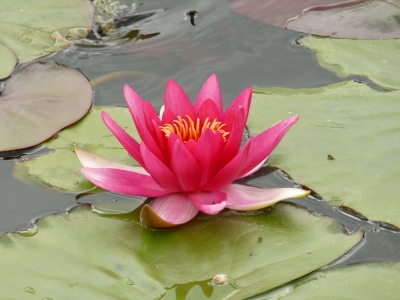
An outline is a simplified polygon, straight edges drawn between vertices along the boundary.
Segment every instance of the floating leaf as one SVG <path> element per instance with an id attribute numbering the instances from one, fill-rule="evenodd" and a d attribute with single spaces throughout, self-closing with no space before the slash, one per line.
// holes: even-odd
<path id="1" fill-rule="evenodd" d="M 252 136 L 259 133 L 273 124 L 277 118 L 284 119 L 296 113 L 300 115 L 300 119 L 268 159 L 270 163 L 285 170 L 299 183 L 307 185 L 318 193 L 327 201 L 339 202 L 356 210 L 371 219 L 383 221 L 400 226 L 399 186 L 400 168 L 397 162 L 400 161 L 400 144 L 399 133 L 400 127 L 398 111 L 400 110 L 400 91 L 382 93 L 373 90 L 363 84 L 352 82 L 345 82 L 324 87 L 309 89 L 290 89 L 278 88 L 256 89 L 254 95 L 248 122 L 248 127 Z"/>
<path id="2" fill-rule="evenodd" d="M 7 82 L 0 98 L 0 151 L 8 151 L 30 147 L 38 144 L 49 138 L 63 128 L 77 121 L 85 115 L 92 104 L 93 90 L 86 77 L 77 70 L 52 63 L 35 62 L 24 67 L 14 74 Z"/>
<path id="3" fill-rule="evenodd" d="M 346 77 L 350 75 L 364 75 L 368 77 L 377 84 L 388 90 L 400 89 L 400 79 L 398 75 L 400 68 L 400 62 L 398 58 L 400 54 L 400 39 L 382 41 L 362 40 L 334 39 L 310 36 L 299 40 L 301 44 L 313 50 L 317 51 L 317 57 L 320 64 L 324 67 L 336 73 L 341 77 Z"/>
<path id="4" fill-rule="evenodd" d="M 235 0 L 230 4 L 233 10 L 248 17 L 268 24 L 302 32 L 310 33 L 318 35 L 342 38 L 373 39 L 383 39 L 400 38 L 400 24 L 399 20 L 400 8 L 400 0 L 352 0 L 348 1 L 328 0 L 309 0 L 303 1 L 281 0 Z"/>
<path id="5" fill-rule="evenodd" d="M 377 299 L 397 300 L 400 293 L 400 287 L 397 280 L 400 270 L 400 263 L 365 264 L 352 266 L 344 268 L 332 269 L 315 273 L 305 277 L 289 285 L 282 287 L 279 292 L 274 293 L 275 298 L 278 294 L 280 299 L 288 300 L 293 299 L 297 300 L 320 299 L 350 299 L 354 300 Z M 263 299 L 270 299 L 269 294 L 265 294 Z"/>
<path id="6" fill-rule="evenodd" d="M 312 9 L 304 13 L 297 18 L 288 22 L 286 28 L 292 30 L 326 36 L 341 38 L 364 39 L 387 39 L 400 38 L 400 0 L 368 0 L 356 5 L 332 8 L 333 9 Z"/>
<path id="7" fill-rule="evenodd" d="M 234 0 L 230 5 L 234 11 L 248 17 L 268 24 L 280 27 L 285 27 L 288 21 L 296 18 L 306 11 L 313 9 L 318 9 L 325 8 L 327 9 L 339 6 L 347 6 L 366 1 L 364 0 L 350 0 L 346 1 L 336 0 L 305 0 L 301 1 L 283 0 Z"/>
<path id="8" fill-rule="evenodd" d="M 10 76 L 10 75 L 17 63 L 17 58 L 12 50 L 6 46 L 4 44 L 0 43 L 0 79 L 5 78 Z"/>
<path id="9" fill-rule="evenodd" d="M 78 299 L 83 295 L 89 299 L 158 299 L 163 296 L 168 299 L 187 299 L 186 294 L 200 300 L 206 295 L 211 299 L 242 299 L 288 282 L 323 266 L 340 256 L 357 243 L 362 236 L 361 232 L 345 237 L 339 224 L 327 217 L 315 217 L 305 210 L 286 204 L 277 204 L 275 208 L 256 215 L 237 214 L 227 213 L 221 216 L 199 218 L 186 226 L 169 231 L 151 231 L 138 224 L 138 210 L 129 215 L 121 215 L 135 223 L 94 215 L 86 206 L 75 209 L 67 215 L 51 215 L 38 220 L 38 234 L 28 237 L 10 233 L 0 237 L 1 268 L 8 272 L 1 272 L 0 279 L 3 284 L 1 296 L 8 299 L 31 299 L 32 295 L 26 288 L 34 289 L 36 298 L 49 297 L 53 299 Z M 229 275 L 228 284 L 221 286 L 210 285 L 211 279 L 221 273 Z"/>
<path id="10" fill-rule="evenodd" d="M 0 3 L 0 41 L 13 50 L 18 58 L 20 64 L 42 57 L 65 47 L 71 43 L 76 33 L 80 32 L 79 37 L 84 37 L 89 33 L 93 23 L 94 17 L 94 10 L 93 6 L 89 0 L 53 0 L 49 1 L 43 0 L 17 1 L 13 0 L 2 0 Z M 54 42 L 51 36 L 56 40 L 57 32 L 62 29 L 63 34 L 58 36 L 63 38 L 64 42 Z M 1 55 L 0 60 L 4 60 Z"/>
<path id="11" fill-rule="evenodd" d="M 95 186 L 85 178 L 80 170 L 82 166 L 77 157 L 74 151 L 75 146 L 82 147 L 107 158 L 127 164 L 138 165 L 136 161 L 128 155 L 127 151 L 123 148 L 114 136 L 103 123 L 101 116 L 101 111 L 105 111 L 114 119 L 131 135 L 136 139 L 140 140 L 128 109 L 120 107 L 94 107 L 87 116 L 77 123 L 65 129 L 59 133 L 57 137 L 45 144 L 47 148 L 55 149 L 55 151 L 27 162 L 17 163 L 17 168 L 22 168 L 21 172 L 15 172 L 19 178 L 24 177 L 32 176 L 38 179 L 47 185 L 63 190 L 74 192 L 79 192 L 91 189 Z"/>

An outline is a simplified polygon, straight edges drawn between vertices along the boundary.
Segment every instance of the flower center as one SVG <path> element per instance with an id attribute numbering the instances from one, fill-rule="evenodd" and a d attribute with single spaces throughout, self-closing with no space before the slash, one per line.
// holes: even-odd
<path id="1" fill-rule="evenodd" d="M 215 134 L 218 130 L 222 135 L 225 142 L 229 133 L 222 129 L 227 124 L 223 124 L 215 119 L 211 123 L 208 116 L 205 120 L 202 125 L 199 118 L 196 118 L 195 123 L 190 116 L 186 115 L 183 119 L 179 116 L 177 117 L 178 119 L 173 121 L 173 124 L 165 124 L 159 127 L 168 139 L 170 137 L 171 133 L 175 133 L 185 143 L 191 139 L 198 141 L 201 135 L 207 128 L 211 129 Z"/>

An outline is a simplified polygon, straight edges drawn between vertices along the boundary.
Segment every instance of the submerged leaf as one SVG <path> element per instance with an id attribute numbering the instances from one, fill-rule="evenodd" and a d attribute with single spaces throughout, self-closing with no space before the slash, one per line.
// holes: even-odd
<path id="1" fill-rule="evenodd" d="M 345 82 L 320 88 L 303 89 L 268 88 L 264 89 L 256 89 L 247 125 L 251 134 L 257 134 L 272 123 L 278 118 L 284 119 L 296 112 L 302 117 L 292 130 L 291 135 L 284 139 L 268 159 L 269 163 L 285 170 L 293 177 L 295 181 L 310 187 L 322 196 L 325 200 L 343 204 L 357 210 L 370 219 L 383 221 L 400 226 L 399 185 L 400 169 L 397 163 L 400 159 L 399 119 L 400 103 L 400 91 L 382 93 L 373 90 L 363 84 L 352 82 Z M 329 155 L 335 159 L 329 159 Z"/>
<path id="2" fill-rule="evenodd" d="M 16 173 L 20 179 L 32 176 L 38 179 L 45 184 L 58 189 L 74 192 L 79 192 L 88 190 L 94 187 L 83 175 L 80 170 L 83 166 L 79 161 L 74 151 L 75 146 L 82 147 L 104 157 L 127 164 L 138 165 L 136 161 L 128 155 L 126 151 L 103 123 L 100 115 L 101 111 L 105 111 L 120 122 L 121 126 L 131 135 L 140 140 L 134 126 L 128 109 L 120 107 L 94 107 L 84 119 L 60 132 L 57 137 L 46 143 L 45 146 L 54 150 L 53 152 L 37 158 L 31 161 L 16 164 L 22 171 Z"/>
<path id="3" fill-rule="evenodd" d="M 136 223 L 97 216 L 90 211 L 87 206 L 76 208 L 67 215 L 50 215 L 39 220 L 37 235 L 26 237 L 10 233 L 0 237 L 1 268 L 8 272 L 1 272 L 0 279 L 3 284 L 1 296 L 8 299 L 30 299 L 32 295 L 23 290 L 27 287 L 33 288 L 38 298 L 49 297 L 53 299 L 78 299 L 83 295 L 89 299 L 158 299 L 164 295 L 169 299 L 186 299 L 187 294 L 196 299 L 203 299 L 205 295 L 211 299 L 242 299 L 270 289 L 300 277 L 329 263 L 343 254 L 361 239 L 361 231 L 349 237 L 344 235 L 339 224 L 327 217 L 315 217 L 305 210 L 286 204 L 279 204 L 271 211 L 266 211 L 262 214 L 251 215 L 231 213 L 216 217 L 199 218 L 188 225 L 174 230 L 151 231 Z M 229 275 L 228 284 L 220 286 L 210 285 L 212 278 L 221 273 Z M 121 216 L 127 219 L 138 220 L 139 209 L 131 214 Z"/>
<path id="4" fill-rule="evenodd" d="M 89 33 L 93 23 L 94 17 L 94 10 L 93 6 L 89 0 L 52 0 L 50 1 L 40 0 L 18 1 L 12 0 L 2 0 L 0 3 L 0 41 L 13 50 L 18 58 L 20 64 L 45 56 L 61 49 L 69 45 L 75 37 L 84 37 Z M 57 34 L 63 28 L 61 35 L 56 38 Z M 54 42 L 57 38 L 62 40 Z M 4 59 L 0 56 L 0 61 Z"/>
<path id="5" fill-rule="evenodd" d="M 51 63 L 35 62 L 24 67 L 14 74 L 7 82 L 0 98 L 0 151 L 8 151 L 26 148 L 39 144 L 52 136 L 63 128 L 77 121 L 85 115 L 92 104 L 93 90 L 87 78 L 75 69 Z"/>
<path id="6" fill-rule="evenodd" d="M 400 54 L 400 39 L 379 41 L 369 40 L 361 40 L 335 39 L 310 36 L 299 40 L 299 43 L 316 52 L 319 63 L 324 67 L 336 73 L 341 77 L 346 77 L 352 75 L 364 75 L 385 89 L 391 90 L 396 89 L 400 89 L 400 78 L 398 75 L 400 68 L 400 60 L 398 59 Z"/>

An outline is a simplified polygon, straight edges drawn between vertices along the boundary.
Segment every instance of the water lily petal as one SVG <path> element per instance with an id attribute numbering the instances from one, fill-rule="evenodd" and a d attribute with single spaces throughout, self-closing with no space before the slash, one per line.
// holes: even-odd
<path id="1" fill-rule="evenodd" d="M 185 146 L 181 139 L 177 139 L 174 144 L 174 147 L 172 152 L 171 163 L 170 163 L 173 171 L 183 189 L 183 191 L 190 192 L 194 191 L 198 189 L 200 183 L 201 175 L 200 169 L 196 161 L 193 156 Z"/>
<path id="2" fill-rule="evenodd" d="M 200 107 L 201 107 L 202 103 L 208 99 L 211 99 L 215 104 L 218 109 L 220 117 L 221 116 L 223 115 L 223 107 L 221 95 L 218 80 L 216 75 L 212 74 L 207 80 L 202 87 L 196 99 L 196 101 L 194 107 L 195 111 L 198 112 Z"/>
<path id="3" fill-rule="evenodd" d="M 144 118 L 148 132 L 151 136 L 163 154 L 166 150 L 165 136 L 164 133 L 162 133 L 160 129 L 161 121 L 158 116 L 153 107 L 150 103 L 144 101 L 143 106 L 143 110 Z"/>
<path id="4" fill-rule="evenodd" d="M 218 213 L 226 207 L 226 201 L 227 197 L 226 193 L 217 191 L 215 192 L 209 192 L 193 193 L 187 194 L 197 208 L 204 213 L 211 215 L 214 215 Z"/>
<path id="5" fill-rule="evenodd" d="M 240 177 L 241 178 L 246 177 L 256 172 L 257 171 L 265 164 L 268 157 L 263 160 L 255 167 L 245 174 Z"/>
<path id="6" fill-rule="evenodd" d="M 151 175 L 142 167 L 128 165 L 113 161 L 98 155 L 94 153 L 78 147 L 75 147 L 75 152 L 78 158 L 84 167 L 95 168 L 108 168 L 119 169 L 133 172 L 145 175 Z"/>
<path id="7" fill-rule="evenodd" d="M 202 124 L 208 117 L 208 121 L 212 123 L 215 118 L 217 121 L 221 121 L 221 116 L 219 111 L 217 107 L 213 101 L 209 99 L 206 99 L 200 106 L 196 114 Z"/>
<path id="8" fill-rule="evenodd" d="M 170 110 L 169 109 L 165 109 L 163 113 L 162 120 L 162 125 L 169 124 L 173 124 L 173 121 L 176 120 L 177 120 L 177 116 Z"/>
<path id="9" fill-rule="evenodd" d="M 257 165 L 258 165 L 269 156 L 269 155 L 275 148 L 285 135 L 292 125 L 296 123 L 299 117 L 298 114 L 294 116 L 286 119 L 276 124 L 255 137 L 254 137 L 246 163 L 242 170 L 239 174 L 238 178 L 242 178 L 245 174 L 249 174 L 251 170 L 255 169 Z"/>
<path id="10" fill-rule="evenodd" d="M 224 166 L 236 156 L 239 151 L 243 135 L 245 124 L 244 113 L 244 109 L 240 108 L 235 114 L 234 112 L 233 120 L 233 124 L 229 135 L 227 140 L 219 163 L 220 167 Z"/>
<path id="11" fill-rule="evenodd" d="M 183 117 L 185 112 L 185 111 L 189 110 L 193 111 L 193 106 L 190 100 L 184 91 L 179 84 L 174 81 L 175 80 L 170 79 L 167 83 L 165 93 L 164 95 L 165 109 L 172 111 L 175 115 Z"/>
<path id="12" fill-rule="evenodd" d="M 129 195 L 144 197 L 155 197 L 164 195 L 169 193 L 169 192 L 161 188 L 150 176 L 128 171 L 126 170 L 106 168 L 90 168 L 86 167 L 81 169 L 82 173 L 94 184 L 102 188 L 114 192 Z"/>
<path id="13" fill-rule="evenodd" d="M 109 129 L 121 144 L 134 159 L 141 165 L 143 165 L 143 161 L 141 156 L 140 151 L 139 143 L 124 130 L 105 112 L 103 111 L 101 114 L 103 120 L 108 129 Z"/>
<path id="14" fill-rule="evenodd" d="M 220 170 L 215 176 L 207 185 L 203 190 L 210 191 L 215 191 L 220 190 L 228 185 L 237 178 L 237 176 L 242 169 L 246 161 L 248 156 L 251 143 L 245 145 L 239 152 L 234 159 L 233 159 Z"/>
<path id="15" fill-rule="evenodd" d="M 303 197 L 310 195 L 310 191 L 292 188 L 277 188 L 265 189 L 248 186 L 237 184 L 230 184 L 230 185 L 220 191 L 227 193 L 227 201 L 226 207 L 231 209 L 244 211 L 251 210 L 255 210 L 267 207 L 285 199 Z"/>
<path id="16" fill-rule="evenodd" d="M 145 101 L 132 89 L 128 85 L 124 85 L 124 95 L 133 119 L 137 130 L 141 138 L 143 143 L 145 143 L 149 150 L 153 152 L 159 159 L 166 163 L 166 159 L 163 153 L 155 140 L 157 137 L 150 134 L 147 128 L 144 113 L 144 109 L 148 109 L 147 105 L 144 105 Z"/>
<path id="17" fill-rule="evenodd" d="M 167 141 L 167 148 L 169 160 L 171 160 L 171 159 L 173 155 L 174 150 L 174 146 L 176 142 L 176 141 L 180 140 L 178 136 L 174 133 L 171 133 L 171 134 Z"/>
<path id="18" fill-rule="evenodd" d="M 197 214 L 199 210 L 196 207 L 188 197 L 187 194 L 171 194 L 163 196 L 157 198 L 148 205 L 144 205 L 140 213 L 141 219 L 149 226 L 156 228 L 163 228 L 174 227 L 186 223 L 194 218 Z"/>
<path id="19" fill-rule="evenodd" d="M 179 183 L 177 179 L 170 169 L 162 162 L 148 149 L 143 142 L 140 146 L 141 152 L 144 162 L 144 166 L 151 175 L 155 182 L 161 187 L 171 193 L 177 192 L 183 190 Z"/>
<path id="20" fill-rule="evenodd" d="M 143 111 L 143 106 L 144 100 L 131 88 L 126 84 L 124 86 L 123 92 L 130 111 L 134 120 L 136 127 L 142 126 L 141 127 L 145 126 Z M 135 123 L 138 122 L 138 124 Z"/>
<path id="21" fill-rule="evenodd" d="M 248 87 L 240 93 L 230 105 L 227 110 L 226 109 L 225 116 L 229 109 L 231 109 L 236 113 L 240 107 L 243 107 L 244 111 L 244 118 L 246 123 L 248 115 L 248 114 L 250 107 L 252 96 L 252 88 Z"/>
<path id="22" fill-rule="evenodd" d="M 229 108 L 229 109 L 225 111 L 225 115 L 223 116 L 222 123 L 227 125 L 224 128 L 225 131 L 230 132 L 231 132 L 232 127 L 234 119 L 234 112 L 232 108 Z"/>
<path id="23" fill-rule="evenodd" d="M 163 107 L 162 105 L 160 109 L 159 116 L 159 117 L 161 121 L 165 110 L 165 105 L 163 105 Z"/>
<path id="24" fill-rule="evenodd" d="M 218 162 L 220 159 L 221 153 L 224 147 L 224 141 L 221 133 L 217 132 L 213 133 L 211 129 L 206 129 L 202 134 L 196 145 L 192 148 L 191 152 L 193 156 L 196 160 L 200 168 L 201 172 L 201 179 L 199 187 L 202 188 L 213 178 L 218 170 L 217 168 Z"/>

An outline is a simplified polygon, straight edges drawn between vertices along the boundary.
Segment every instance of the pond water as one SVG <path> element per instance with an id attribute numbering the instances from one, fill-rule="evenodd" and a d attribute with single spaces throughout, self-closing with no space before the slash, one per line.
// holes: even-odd
<path id="1" fill-rule="evenodd" d="M 275 86 L 293 88 L 317 87 L 343 81 L 332 72 L 322 68 L 318 63 L 314 52 L 298 45 L 295 41 L 305 34 L 274 27 L 234 13 L 226 0 L 192 1 L 176 1 L 168 0 L 131 3 L 127 1 L 128 8 L 116 17 L 120 35 L 81 41 L 43 60 L 56 62 L 79 69 L 92 81 L 95 92 L 94 105 L 126 106 L 121 87 L 127 83 L 157 108 L 162 106 L 165 83 L 170 77 L 181 84 L 191 99 L 195 98 L 199 89 L 210 74 L 217 73 L 225 107 L 247 86 L 252 85 L 267 87 Z M 37 218 L 52 213 L 63 212 L 79 203 L 103 201 L 100 205 L 119 197 L 110 193 L 104 193 L 100 198 L 80 197 L 76 194 L 59 192 L 44 186 L 26 184 L 13 177 L 14 159 L 0 160 L 0 233 L 27 230 Z M 400 239 L 396 229 L 384 224 L 370 222 L 348 210 L 333 208 L 314 195 L 303 199 L 289 200 L 294 204 L 306 207 L 316 213 L 333 217 L 343 224 L 350 233 L 362 227 L 367 228 L 364 242 L 335 265 L 342 265 L 370 261 L 400 260 Z M 266 166 L 244 183 L 264 187 L 297 186 L 282 171 Z M 193 20 L 184 15 L 192 9 L 199 12 Z M 22 153 L 17 153 L 17 160 L 27 159 Z M 361 76 L 350 79 L 369 81 Z"/>

